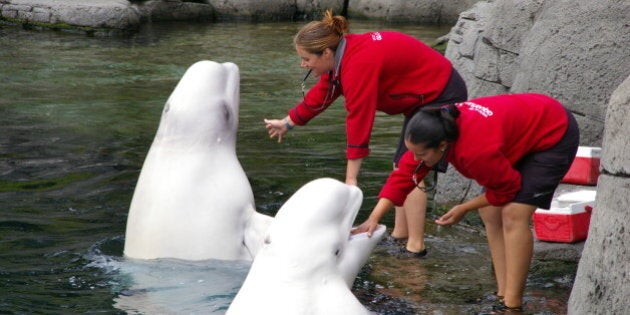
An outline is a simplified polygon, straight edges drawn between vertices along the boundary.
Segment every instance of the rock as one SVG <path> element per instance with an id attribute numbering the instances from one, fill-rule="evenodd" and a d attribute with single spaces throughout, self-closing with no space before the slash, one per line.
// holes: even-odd
<path id="1" fill-rule="evenodd" d="M 23 23 L 30 24 L 57 27 L 66 27 L 70 26 L 79 27 L 86 27 L 98 29 L 128 29 L 137 27 L 140 21 L 140 14 L 137 9 L 130 7 L 128 2 L 123 0 L 96 0 L 80 3 L 74 1 L 56 0 L 43 1 L 39 0 L 5 0 L 2 9 L 1 17 L 9 19 L 18 20 Z"/>
<path id="2" fill-rule="evenodd" d="M 547 1 L 542 5 L 530 30 L 524 38 L 519 55 L 519 67 L 510 92 L 537 91 L 553 95 L 577 114 L 581 132 L 581 143 L 599 146 L 602 140 L 604 116 L 610 96 L 614 90 L 627 76 L 630 65 L 630 55 L 627 50 L 630 39 L 630 2 L 610 0 L 594 1 L 583 1 L 564 0 L 560 1 Z"/>
<path id="3" fill-rule="evenodd" d="M 560 243 L 546 242 L 535 240 L 534 243 L 534 251 L 533 258 L 537 260 L 555 260 L 575 262 L 579 262 L 584 246 L 584 242 L 572 243 Z"/>
<path id="4" fill-rule="evenodd" d="M 409 1 L 385 0 L 354 0 L 349 2 L 348 12 L 351 18 L 373 18 L 397 22 L 412 22 L 420 24 L 451 24 L 456 21 L 459 13 L 473 5 L 477 0 L 454 0 L 449 1 L 433 0 Z"/>
<path id="5" fill-rule="evenodd" d="M 604 312 L 610 314 L 627 314 L 628 300 L 630 290 L 627 277 L 630 271 L 630 230 L 627 223 L 630 222 L 630 200 L 628 196 L 630 189 L 630 147 L 629 143 L 630 125 L 627 115 L 630 105 L 630 75 L 615 91 L 611 97 L 606 117 L 606 131 L 604 137 L 601 167 L 602 173 L 598 180 L 596 206 L 591 219 L 589 235 L 586 241 L 582 257 L 579 263 L 575 281 L 569 302 L 568 314 L 598 314 Z"/>
<path id="6" fill-rule="evenodd" d="M 175 21 L 179 20 L 200 21 L 210 21 L 215 19 L 215 11 L 212 6 L 207 4 L 188 2 L 184 2 L 177 0 L 163 1 L 156 0 L 152 1 L 147 1 L 136 6 L 140 11 L 144 20 L 155 21 Z"/>
<path id="7" fill-rule="evenodd" d="M 220 0 L 208 0 L 208 2 L 216 11 L 218 19 L 235 19 L 252 21 L 275 20 L 292 20 L 298 11 L 294 1 L 284 0 L 234 0 L 230 1 Z"/>
<path id="8" fill-rule="evenodd" d="M 630 123 L 628 123 L 628 115 L 630 108 L 630 75 L 624 81 L 615 91 L 611 97 L 606 114 L 604 137 L 603 140 L 602 157 L 600 166 L 603 172 L 615 176 L 628 177 L 630 173 L 630 138 L 627 136 L 630 135 Z"/>

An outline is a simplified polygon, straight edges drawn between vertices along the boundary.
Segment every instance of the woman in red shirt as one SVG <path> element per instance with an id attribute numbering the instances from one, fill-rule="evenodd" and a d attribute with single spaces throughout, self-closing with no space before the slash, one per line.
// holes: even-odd
<path id="1" fill-rule="evenodd" d="M 476 181 L 486 190 L 482 194 L 462 204 L 455 206 L 435 222 L 440 225 L 456 224 L 467 212 L 478 209 L 486 230 L 497 282 L 497 295 L 503 301 L 499 308 L 511 310 L 521 310 L 522 297 L 533 249 L 533 238 L 530 228 L 530 217 L 537 208 L 549 209 L 554 192 L 573 161 L 579 142 L 579 133 L 577 124 L 572 114 L 553 98 L 538 94 L 517 94 L 485 97 L 436 109 L 431 108 L 423 109 L 412 118 L 405 133 L 405 144 L 409 150 L 401 158 L 398 169 L 392 172 L 379 195 L 379 200 L 368 219 L 352 232 L 367 232 L 370 236 L 379 221 L 392 205 L 400 205 L 408 192 L 414 189 L 416 180 L 424 177 L 432 167 L 442 160 L 449 162 L 463 175 Z"/>
<path id="2" fill-rule="evenodd" d="M 345 183 L 357 186 L 357 179 L 363 158 L 369 155 L 369 142 L 377 110 L 392 115 L 401 114 L 405 116 L 405 124 L 415 111 L 424 106 L 445 104 L 467 100 L 465 83 L 449 61 L 438 52 L 411 36 L 396 32 L 373 32 L 362 34 L 347 34 L 348 22 L 343 16 L 334 16 L 328 10 L 322 21 L 311 22 L 302 28 L 294 38 L 296 50 L 301 59 L 301 67 L 307 68 L 319 81 L 305 95 L 304 99 L 289 111 L 287 116 L 282 119 L 264 120 L 271 138 L 278 136 L 279 143 L 287 131 L 298 125 L 303 125 L 322 112 L 341 95 L 345 97 L 347 142 L 346 149 L 347 165 Z M 426 195 L 417 189 L 409 197 L 411 207 L 397 210 L 395 227 L 392 236 L 401 238 L 408 237 L 406 249 L 410 252 L 424 255 L 424 219 Z M 395 166 L 405 149 L 401 133 L 401 139 L 394 160 Z"/>

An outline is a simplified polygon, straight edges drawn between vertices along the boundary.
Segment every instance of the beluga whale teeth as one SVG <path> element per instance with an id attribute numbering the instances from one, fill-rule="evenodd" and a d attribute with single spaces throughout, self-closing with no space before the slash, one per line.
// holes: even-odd
<path id="1" fill-rule="evenodd" d="M 246 280 L 227 311 L 227 315 L 256 314 L 272 314 L 283 315 L 304 314 L 323 315 L 338 314 L 342 315 L 371 314 L 352 293 L 350 289 L 360 269 L 366 262 L 375 246 L 384 236 L 386 226 L 380 225 L 370 238 L 363 234 L 349 236 L 354 221 L 362 202 L 362 193 L 360 189 L 330 178 L 321 178 L 311 181 L 302 187 L 281 207 L 267 231 L 264 243 L 254 260 Z"/>
<path id="2" fill-rule="evenodd" d="M 141 259 L 172 258 L 187 260 L 221 259 L 226 260 L 252 260 L 262 245 L 263 236 L 272 218 L 259 213 L 255 209 L 252 189 L 244 171 L 237 158 L 235 149 L 238 124 L 240 79 L 238 67 L 232 63 L 219 63 L 211 61 L 199 61 L 188 68 L 165 103 L 157 132 L 143 165 L 132 199 L 127 222 L 124 252 L 125 257 Z"/>

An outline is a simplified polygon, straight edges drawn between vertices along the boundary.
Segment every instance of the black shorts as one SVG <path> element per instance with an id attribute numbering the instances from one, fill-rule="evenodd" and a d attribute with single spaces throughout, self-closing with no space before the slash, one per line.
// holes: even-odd
<path id="1" fill-rule="evenodd" d="M 577 123 L 571 112 L 567 110 L 568 122 L 568 126 L 564 136 L 556 145 L 545 151 L 528 154 L 518 161 L 515 167 L 521 174 L 522 181 L 520 190 L 512 202 L 522 203 L 532 205 L 544 209 L 549 209 L 554 193 L 560 182 L 569 169 L 576 155 L 579 143 L 579 131 Z"/>
<path id="2" fill-rule="evenodd" d="M 438 98 L 427 104 L 423 104 L 417 108 L 415 110 L 413 114 L 405 117 L 396 152 L 393 159 L 394 165 L 397 166 L 398 162 L 407 149 L 404 143 L 405 130 L 409 121 L 420 108 L 427 106 L 440 106 L 459 102 L 463 102 L 467 100 L 467 90 L 465 82 L 460 75 L 454 68 L 448 82 L 444 89 Z"/>

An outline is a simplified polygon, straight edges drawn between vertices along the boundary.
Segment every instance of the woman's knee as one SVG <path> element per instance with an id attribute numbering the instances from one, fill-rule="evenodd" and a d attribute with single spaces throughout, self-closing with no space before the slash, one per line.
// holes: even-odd
<path id="1" fill-rule="evenodd" d="M 492 226 L 496 226 L 500 227 L 502 224 L 501 211 L 501 207 L 487 206 L 479 209 L 478 210 L 479 215 L 483 222 L 486 227 Z"/>
<path id="2" fill-rule="evenodd" d="M 529 229 L 530 220 L 532 215 L 536 208 L 535 206 L 526 204 L 518 203 L 510 203 L 502 208 L 501 213 L 501 218 L 503 227 L 505 230 L 509 230 L 519 228 L 524 228 Z"/>

